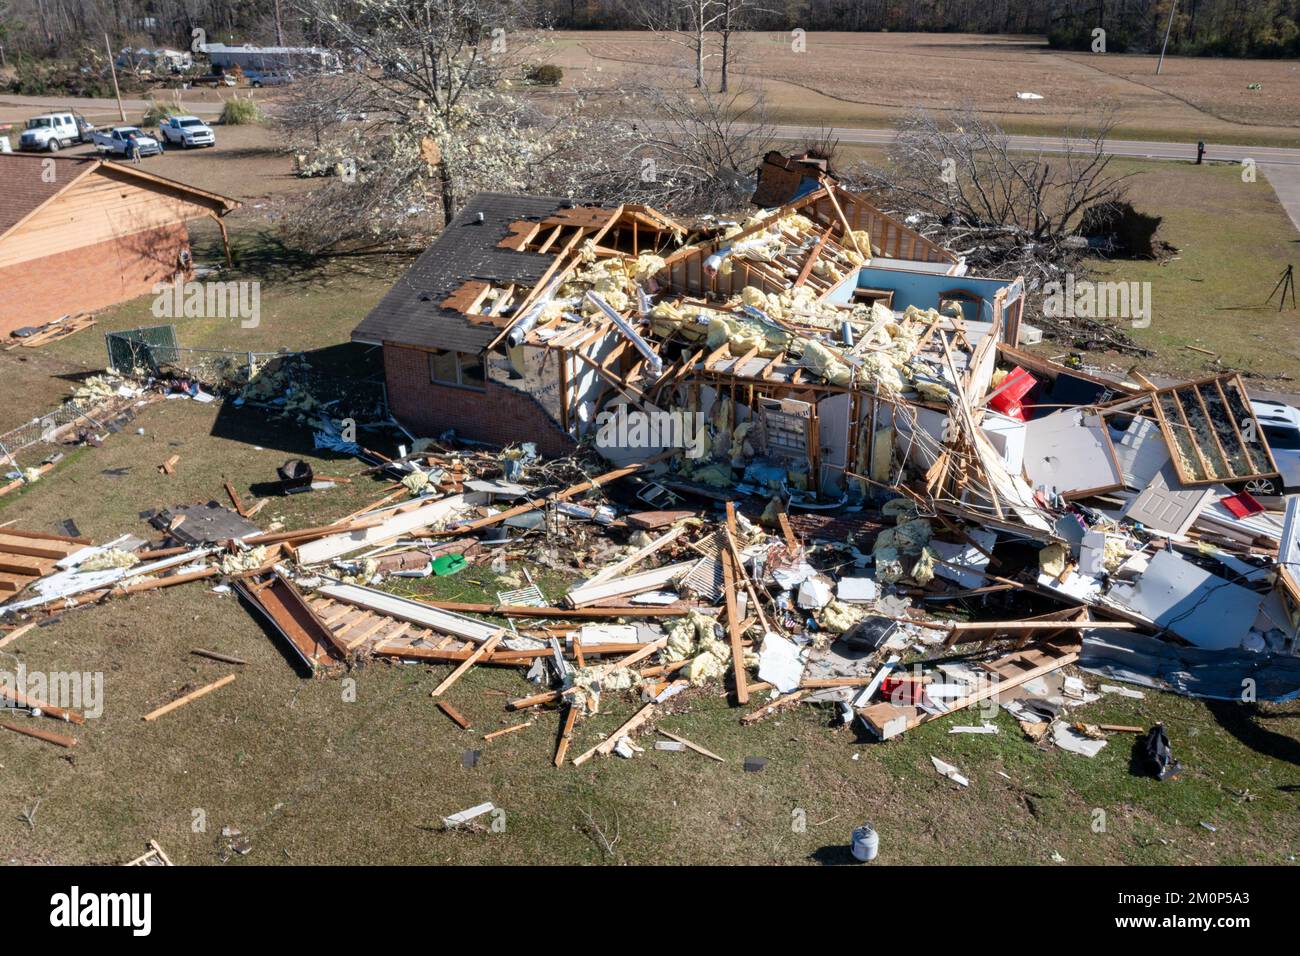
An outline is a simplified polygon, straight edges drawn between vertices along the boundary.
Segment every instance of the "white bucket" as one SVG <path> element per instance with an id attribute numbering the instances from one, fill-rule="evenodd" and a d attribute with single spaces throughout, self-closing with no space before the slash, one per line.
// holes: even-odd
<path id="1" fill-rule="evenodd" d="M 861 862 L 869 862 L 875 859 L 878 853 L 879 838 L 877 832 L 867 823 L 852 832 L 851 852 L 854 858 Z"/>

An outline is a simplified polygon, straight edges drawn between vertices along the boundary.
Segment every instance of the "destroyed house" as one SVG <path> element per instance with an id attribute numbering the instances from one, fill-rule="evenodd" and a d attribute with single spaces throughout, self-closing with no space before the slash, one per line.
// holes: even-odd
<path id="1" fill-rule="evenodd" d="M 1018 341 L 1023 283 L 968 276 L 960 259 L 817 170 L 814 187 L 793 189 L 794 199 L 740 221 L 710 220 L 686 226 L 644 206 L 597 207 L 552 198 L 489 194 L 476 196 L 353 333 L 352 340 L 382 346 L 391 410 L 409 428 L 429 436 L 446 432 L 498 444 L 532 441 L 550 455 L 591 439 L 607 458 L 619 462 L 657 455 L 699 429 L 669 428 L 669 437 L 605 430 L 620 408 L 706 422 L 715 441 L 745 425 L 736 453 L 789 463 L 792 481 L 813 498 L 849 493 L 846 473 L 869 470 L 876 439 L 894 435 L 892 408 L 906 388 L 893 369 L 909 348 L 933 354 L 938 375 L 969 375 L 975 356 L 988 368 L 998 345 Z M 942 343 L 951 335 L 951 371 L 944 365 Z M 706 469 L 702 480 L 723 480 Z"/>
<path id="2" fill-rule="evenodd" d="M 0 298 L 0 336 L 24 327 L 35 327 L 63 316 L 107 307 L 149 292 L 159 282 L 190 273 L 191 261 L 187 222 L 210 216 L 221 226 L 221 217 L 239 205 L 236 201 L 128 166 L 93 158 L 0 154 L 0 178 L 6 185 L 0 192 L 0 286 L 7 294 Z"/>

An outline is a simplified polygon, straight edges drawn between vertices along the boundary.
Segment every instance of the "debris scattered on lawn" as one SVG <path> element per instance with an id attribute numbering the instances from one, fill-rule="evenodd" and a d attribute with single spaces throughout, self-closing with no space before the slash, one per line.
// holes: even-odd
<path id="1" fill-rule="evenodd" d="M 936 771 L 943 776 L 963 787 L 969 787 L 969 780 L 959 772 L 957 768 L 936 757 L 931 756 L 932 763 Z"/>
<path id="2" fill-rule="evenodd" d="M 497 448 L 448 435 L 417 436 L 395 421 L 357 415 L 360 429 L 388 429 L 397 444 L 384 455 L 338 424 L 345 406 L 314 388 L 301 355 L 230 363 L 205 392 L 194 381 L 104 374 L 80 383 L 80 400 L 142 402 L 167 394 L 258 406 L 310 431 L 315 447 L 362 459 L 364 471 L 286 460 L 250 506 L 224 477 L 213 501 L 182 502 L 149 514 L 151 541 L 123 532 L 108 542 L 0 527 L 0 645 L 71 609 L 207 578 L 213 592 L 235 591 L 315 677 L 335 677 L 372 662 L 433 668 L 431 701 L 462 731 L 472 727 L 457 706 L 486 668 L 513 670 L 519 689 L 503 706 L 526 719 L 482 734 L 487 743 L 537 724 L 555 729 L 554 766 L 580 766 L 598 757 L 687 750 L 719 763 L 725 758 L 655 725 L 679 722 L 701 698 L 725 696 L 751 735 L 791 718 L 850 724 L 882 745 L 937 719 L 953 734 L 997 734 L 997 708 L 1011 714 L 1034 745 L 1094 757 L 1115 734 L 1134 734 L 1144 771 L 1165 780 L 1179 773 L 1163 728 L 1090 722 L 1087 711 L 1106 693 L 1114 707 L 1159 705 L 1142 692 L 1084 676 L 1220 700 L 1238 700 L 1247 677 L 1261 702 L 1300 698 L 1300 504 L 1252 497 L 1279 473 L 1241 377 L 1228 372 L 1159 388 L 1135 370 L 1120 380 L 1021 350 L 1025 283 L 964 276 L 955 257 L 818 171 L 800 171 L 806 187 L 739 223 L 687 232 L 651 211 L 582 209 L 615 229 L 606 241 L 557 242 L 552 284 L 539 290 L 484 288 L 501 349 L 488 351 L 495 386 L 522 391 L 575 442 L 566 454 L 542 455 L 540 439 Z M 601 441 L 595 421 L 602 402 L 621 415 L 652 410 L 700 424 L 691 442 Z M 331 523 L 299 528 L 266 501 L 332 487 L 310 498 Z M 59 473 L 13 463 L 0 494 Z M 230 674 L 146 715 L 151 721 L 231 682 Z M 876 259 L 907 267 L 909 286 L 877 288 L 894 278 Z M 965 788 L 970 782 L 956 767 L 932 756 L 935 771 Z M 531 221 L 500 242 L 503 256 L 537 230 Z M 457 826 L 493 809 L 487 804 L 448 818 Z M 205 659 L 242 666 L 244 659 L 197 649 Z M 745 772 L 763 771 L 766 758 L 746 757 Z M 480 763 L 478 750 L 461 754 L 466 770 Z M 869 303 L 832 292 L 870 291 Z M 21 723 L 8 729 L 50 740 Z"/>
<path id="3" fill-rule="evenodd" d="M 443 828 L 449 830 L 459 828 L 465 828 L 478 818 L 497 809 L 492 802 L 486 802 L 465 810 L 457 812 L 443 818 Z"/>

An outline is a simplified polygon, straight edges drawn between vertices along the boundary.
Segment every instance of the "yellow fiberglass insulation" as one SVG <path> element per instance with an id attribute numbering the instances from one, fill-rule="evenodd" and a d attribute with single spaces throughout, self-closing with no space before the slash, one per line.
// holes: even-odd
<path id="1" fill-rule="evenodd" d="M 925 398 L 934 401 L 943 402 L 947 401 L 952 393 L 950 389 L 938 382 L 923 380 L 918 380 L 915 384 L 917 391 Z"/>
<path id="2" fill-rule="evenodd" d="M 718 462 L 703 464 L 692 468 L 693 460 L 687 459 L 683 464 L 681 473 L 690 480 L 699 483 L 718 488 L 730 488 L 734 482 L 730 465 Z M 694 461 L 702 461 L 701 458 Z"/>
<path id="3" fill-rule="evenodd" d="M 738 464 L 753 456 L 754 452 L 753 446 L 748 442 L 747 437 L 753 426 L 753 421 L 740 423 L 733 431 L 730 448 L 730 458 L 733 464 Z"/>
<path id="4" fill-rule="evenodd" d="M 830 603 L 816 612 L 815 616 L 821 629 L 836 635 L 843 634 L 853 627 L 859 620 L 865 616 L 865 611 L 854 606 L 832 599 Z"/>
<path id="5" fill-rule="evenodd" d="M 917 504 L 905 496 L 891 499 L 883 504 L 881 508 L 882 515 L 894 518 L 896 524 L 911 520 L 917 517 L 918 511 Z"/>
<path id="6" fill-rule="evenodd" d="M 776 527 L 779 523 L 779 515 L 784 512 L 783 501 L 778 497 L 774 497 L 770 501 L 760 516 L 759 523 L 765 527 Z"/>
<path id="7" fill-rule="evenodd" d="M 250 571 L 261 567 L 267 561 L 267 550 L 265 546 L 258 546 L 245 551 L 223 555 L 218 560 L 218 568 L 222 574 L 235 574 Z"/>
<path id="8" fill-rule="evenodd" d="M 1127 557 L 1129 553 L 1129 549 L 1123 537 L 1116 535 L 1106 535 L 1103 550 L 1103 564 L 1107 571 L 1114 573 Z"/>
<path id="9" fill-rule="evenodd" d="M 401 484 L 407 489 L 414 494 L 419 494 L 429 483 L 429 478 L 428 474 L 420 471 L 414 471 L 404 476 L 401 480 Z"/>
<path id="10" fill-rule="evenodd" d="M 852 234 L 858 246 L 864 254 L 874 256 L 881 255 L 880 251 L 872 244 L 870 233 L 864 230 L 854 230 Z"/>
<path id="11" fill-rule="evenodd" d="M 665 259 L 651 253 L 643 253 L 634 261 L 632 277 L 638 283 L 643 282 L 661 271 L 666 265 Z"/>
<path id="12" fill-rule="evenodd" d="M 701 653 L 697 655 L 685 669 L 685 677 L 694 686 L 698 686 L 711 679 L 722 678 L 731 659 L 731 651 L 729 645 L 710 636 L 700 642 Z"/>
<path id="13" fill-rule="evenodd" d="M 1053 577 L 1058 577 L 1064 573 L 1069 552 L 1066 546 L 1062 544 L 1056 543 L 1044 547 L 1039 553 L 1039 567 L 1042 572 Z"/>
<path id="14" fill-rule="evenodd" d="M 79 571 L 92 571 L 131 567 L 140 561 L 139 557 L 135 554 L 118 548 L 110 548 L 100 553 L 94 555 L 81 563 L 77 566 Z"/>
<path id="15" fill-rule="evenodd" d="M 685 618 L 680 619 L 669 629 L 667 645 L 663 653 L 664 659 L 672 663 L 684 660 L 698 652 L 703 641 L 713 639 L 716 619 L 704 614 L 697 610 L 691 610 Z"/>
<path id="16" fill-rule="evenodd" d="M 716 315 L 709 321 L 707 345 L 710 350 L 716 349 L 725 343 L 729 345 L 729 350 L 733 356 L 743 355 L 752 350 L 762 351 L 765 347 L 766 337 L 762 328 L 755 324 Z"/>
<path id="17" fill-rule="evenodd" d="M 640 679 L 636 672 L 626 667 L 619 667 L 601 675 L 602 665 L 575 669 L 572 676 L 572 686 L 576 688 L 575 701 L 585 714 L 589 715 L 599 713 L 600 697 L 602 690 L 626 690 L 636 686 Z"/>
<path id="18" fill-rule="evenodd" d="M 886 394 L 898 394 L 905 390 L 906 383 L 897 364 L 888 354 L 880 352 L 868 352 L 862 356 L 861 374 L 866 381 L 877 383 Z"/>
<path id="19" fill-rule="evenodd" d="M 734 422 L 734 403 L 730 397 L 724 395 L 712 404 L 708 418 L 709 423 L 718 434 L 728 434 L 732 429 Z"/>
<path id="20" fill-rule="evenodd" d="M 839 360 L 835 354 L 815 340 L 805 339 L 803 343 L 802 366 L 819 376 L 829 384 L 845 387 L 852 383 L 852 371 L 849 366 Z"/>
<path id="21" fill-rule="evenodd" d="M 913 580 L 922 585 L 926 584 L 933 580 L 935 573 L 934 567 L 937 554 L 927 546 L 922 548 L 920 556 L 913 566 L 910 575 Z"/>
<path id="22" fill-rule="evenodd" d="M 906 554 L 918 554 L 929 543 L 932 533 L 932 527 L 928 519 L 916 518 L 901 523 L 891 528 L 887 528 L 879 534 L 873 547 L 873 551 L 878 552 L 884 549 L 893 549 Z"/>
<path id="23" fill-rule="evenodd" d="M 873 443 L 870 477 L 875 481 L 883 483 L 888 483 L 892 468 L 893 446 L 894 431 L 891 425 L 876 430 Z"/>

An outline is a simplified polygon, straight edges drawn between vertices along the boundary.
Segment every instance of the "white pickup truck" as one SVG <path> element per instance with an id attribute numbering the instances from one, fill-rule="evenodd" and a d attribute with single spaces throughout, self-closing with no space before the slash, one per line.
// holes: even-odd
<path id="1" fill-rule="evenodd" d="M 81 142 L 89 142 L 94 134 L 94 127 L 74 112 L 44 114 L 28 119 L 19 140 L 19 149 L 24 150 L 36 150 L 54 152 Z"/>
<path id="2" fill-rule="evenodd" d="M 101 153 L 109 153 L 129 158 L 131 154 L 130 139 L 134 133 L 142 157 L 163 153 L 163 145 L 159 140 L 146 134 L 137 127 L 115 127 L 108 131 L 98 131 L 94 133 L 94 144 Z"/>
<path id="3" fill-rule="evenodd" d="M 214 131 L 198 117 L 189 115 L 178 115 L 165 118 L 159 124 L 160 135 L 167 144 L 176 145 L 186 148 L 216 145 Z"/>

